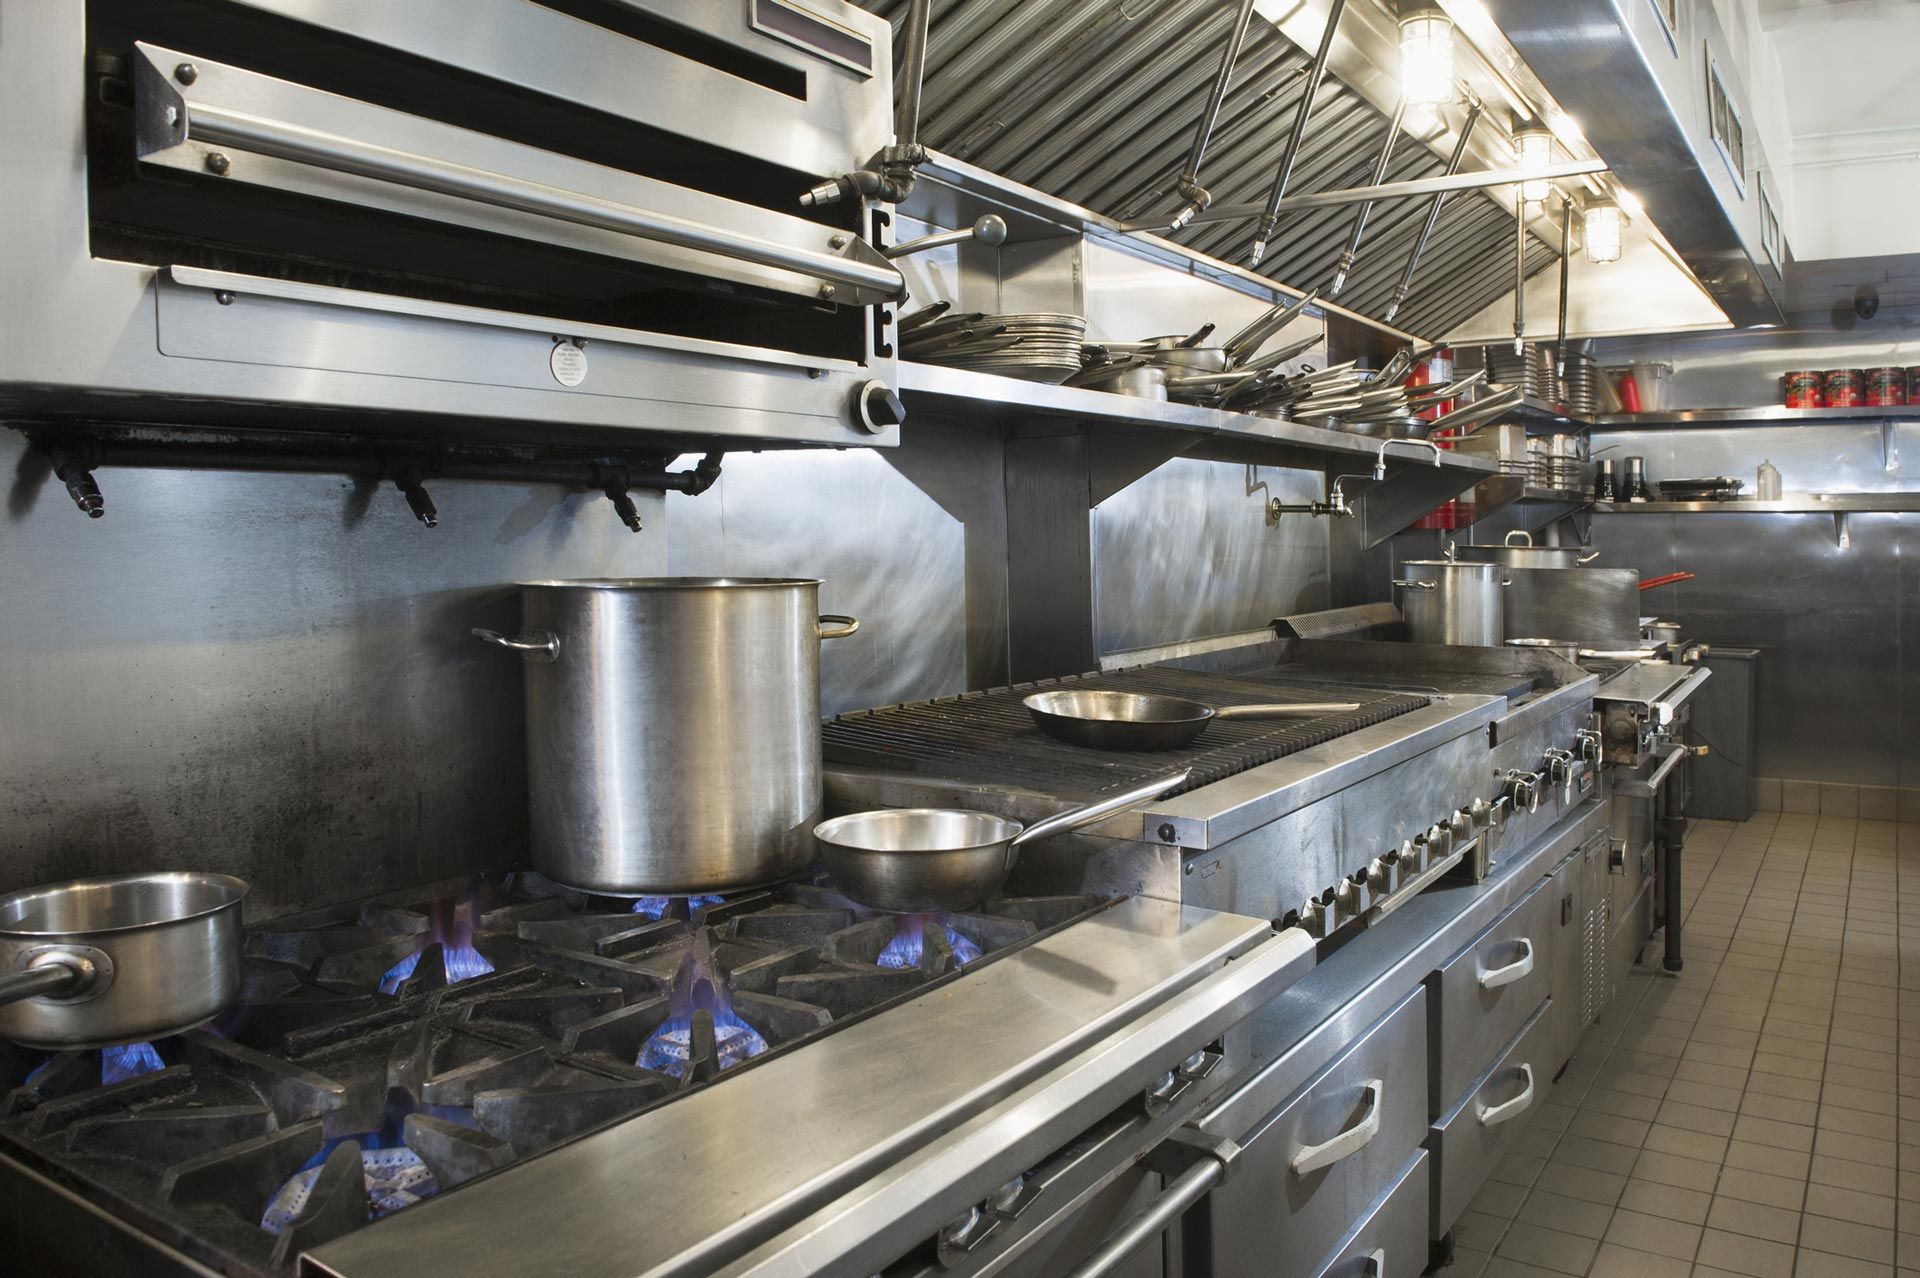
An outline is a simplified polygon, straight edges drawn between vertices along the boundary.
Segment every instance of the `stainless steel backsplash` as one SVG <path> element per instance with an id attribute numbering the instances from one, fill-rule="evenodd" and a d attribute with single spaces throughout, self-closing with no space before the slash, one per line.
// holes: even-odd
<path id="1" fill-rule="evenodd" d="M 905 448 L 878 453 L 771 452 L 730 457 L 717 488 L 699 497 L 638 497 L 648 530 L 629 534 L 601 496 L 547 487 L 433 483 L 441 527 L 421 529 L 397 493 L 318 476 L 102 470 L 109 515 L 86 521 L 16 434 L 0 431 L 0 472 L 11 479 L 0 590 L 0 890 L 85 874 L 179 865 L 234 872 L 252 882 L 255 918 L 508 862 L 522 855 L 526 828 L 519 662 L 466 637 L 469 626 L 514 627 L 517 579 L 673 573 L 793 574 L 823 577 L 822 610 L 858 615 L 862 633 L 823 646 L 823 709 L 827 713 L 1005 683 L 1008 664 L 1005 465 L 997 433 L 923 424 Z M 1317 475 L 1177 460 L 1109 499 L 1087 517 L 1096 562 L 1092 627 L 1097 651 L 1254 624 L 1321 599 L 1327 566 L 1324 520 L 1264 525 L 1264 497 L 1320 495 Z"/>

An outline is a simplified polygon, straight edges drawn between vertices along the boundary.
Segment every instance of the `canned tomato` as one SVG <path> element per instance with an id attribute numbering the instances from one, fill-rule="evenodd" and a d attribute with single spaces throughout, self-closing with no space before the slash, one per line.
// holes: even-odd
<path id="1" fill-rule="evenodd" d="M 1906 369 L 1907 381 L 1908 404 L 1920 404 L 1920 367 L 1910 367 Z"/>
<path id="2" fill-rule="evenodd" d="M 1907 404 L 1906 370 L 1899 367 L 1879 367 L 1865 370 L 1864 403 L 1869 406 L 1894 406 Z"/>
<path id="3" fill-rule="evenodd" d="M 1824 407 L 1823 374 L 1817 370 L 1799 370 L 1785 373 L 1785 407 L 1801 409 Z"/>
<path id="4" fill-rule="evenodd" d="M 1827 370 L 1823 380 L 1826 408 L 1846 408 L 1864 406 L 1864 374 L 1862 370 L 1850 369 Z"/>

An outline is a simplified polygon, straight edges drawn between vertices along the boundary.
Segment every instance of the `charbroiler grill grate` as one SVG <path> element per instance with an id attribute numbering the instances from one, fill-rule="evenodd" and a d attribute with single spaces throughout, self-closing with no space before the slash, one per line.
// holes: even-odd
<path id="1" fill-rule="evenodd" d="M 1250 674 L 1234 675 L 1154 667 L 1028 683 L 839 715 L 824 725 L 824 753 L 828 762 L 934 776 L 965 783 L 1042 793 L 1080 801 L 1125 789 L 1175 768 L 1193 769 L 1183 793 L 1429 705 L 1429 697 Z M 1106 751 L 1063 743 L 1038 731 L 1022 702 L 1031 692 L 1063 688 L 1081 688 L 1171 695 L 1218 706 L 1269 703 L 1354 702 L 1358 711 L 1287 720 L 1215 720 L 1194 744 L 1168 751 Z"/>

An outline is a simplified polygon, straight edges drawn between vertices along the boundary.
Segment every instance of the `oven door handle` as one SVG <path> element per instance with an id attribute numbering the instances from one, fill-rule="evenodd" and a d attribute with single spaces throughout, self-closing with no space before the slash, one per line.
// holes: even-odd
<path id="1" fill-rule="evenodd" d="M 1291 1169 L 1295 1175 L 1304 1176 L 1331 1166 L 1358 1152 L 1369 1144 L 1379 1130 L 1381 1101 L 1384 1088 L 1383 1080 L 1375 1079 L 1365 1083 L 1364 1094 L 1366 1103 L 1364 1116 L 1355 1124 L 1323 1144 L 1302 1146 L 1292 1158 Z"/>
<path id="2" fill-rule="evenodd" d="M 1204 1151 L 1188 1169 L 1170 1183 L 1155 1201 L 1107 1238 L 1088 1259 L 1070 1273 L 1066 1278 L 1108 1278 L 1148 1239 L 1160 1233 L 1219 1182 L 1226 1171 L 1225 1161 Z"/>

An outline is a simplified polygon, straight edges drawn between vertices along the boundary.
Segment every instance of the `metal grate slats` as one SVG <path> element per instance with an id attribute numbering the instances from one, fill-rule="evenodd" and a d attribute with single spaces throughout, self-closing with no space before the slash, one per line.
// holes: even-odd
<path id="1" fill-rule="evenodd" d="M 1157 667 L 1029 683 L 846 714 L 825 723 L 823 748 L 828 762 L 935 776 L 971 784 L 1022 790 L 1078 801 L 1125 789 L 1158 774 L 1189 766 L 1195 773 L 1183 793 L 1426 706 L 1428 697 L 1250 674 L 1237 676 Z M 1069 745 L 1040 733 L 1021 701 L 1035 690 L 1074 687 L 1172 695 L 1216 705 L 1336 701 L 1359 703 L 1360 710 L 1303 720 L 1215 721 L 1193 745 L 1175 751 L 1114 752 Z"/>

